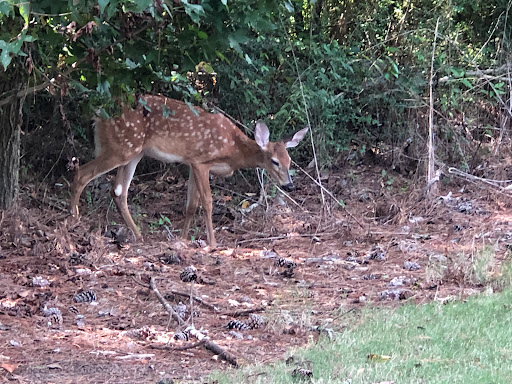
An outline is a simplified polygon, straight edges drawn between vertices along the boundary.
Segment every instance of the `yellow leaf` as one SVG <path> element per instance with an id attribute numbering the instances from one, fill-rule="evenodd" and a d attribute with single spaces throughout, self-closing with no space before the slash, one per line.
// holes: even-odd
<path id="1" fill-rule="evenodd" d="M 242 210 L 243 209 L 247 209 L 250 205 L 249 201 L 245 200 L 244 200 L 241 205 Z"/>
<path id="2" fill-rule="evenodd" d="M 386 362 L 390 360 L 391 358 L 391 356 L 386 355 L 370 354 L 367 356 L 368 360 L 375 362 Z"/>

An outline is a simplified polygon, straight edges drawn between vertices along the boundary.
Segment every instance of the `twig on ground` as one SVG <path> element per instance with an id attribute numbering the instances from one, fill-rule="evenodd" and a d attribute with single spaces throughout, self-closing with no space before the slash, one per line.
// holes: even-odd
<path id="1" fill-rule="evenodd" d="M 155 344 L 150 345 L 150 348 L 155 349 L 164 350 L 179 351 L 183 351 L 196 348 L 197 347 L 204 345 L 206 342 L 206 340 L 202 340 L 197 342 L 187 344 L 182 346 L 175 346 L 175 347 L 167 345 L 153 345 Z"/>
<path id="2" fill-rule="evenodd" d="M 150 277 L 150 287 L 164 307 L 165 310 L 170 313 L 174 320 L 176 320 L 179 325 L 183 325 L 183 320 L 176 312 L 172 307 L 165 299 L 159 291 L 157 287 L 156 288 L 156 283 L 154 277 Z"/>
<path id="3" fill-rule="evenodd" d="M 220 313 L 223 315 L 233 317 L 238 317 L 246 315 L 257 312 L 264 312 L 266 308 L 262 307 L 257 307 L 251 309 L 243 310 L 232 312 L 226 312 Z"/>
<path id="4" fill-rule="evenodd" d="M 230 353 L 215 343 L 209 340 L 205 342 L 205 348 L 216 354 L 224 360 L 236 367 L 238 367 L 238 363 L 235 356 Z"/>
<path id="5" fill-rule="evenodd" d="M 127 354 L 129 355 L 120 356 L 116 356 L 115 359 L 122 360 L 134 360 L 149 359 L 154 357 L 156 355 L 152 354 Z"/>
<path id="6" fill-rule="evenodd" d="M 171 290 L 171 292 L 172 294 L 188 298 L 192 298 L 193 300 L 206 307 L 214 311 L 219 311 L 219 309 L 215 306 L 206 302 L 200 298 L 196 296 L 192 296 L 192 295 L 188 293 L 178 292 L 180 291 Z"/>
<path id="7" fill-rule="evenodd" d="M 286 236 L 286 235 L 270 237 L 261 237 L 257 238 L 238 241 L 236 243 L 237 245 L 251 242 L 260 241 L 269 241 L 287 239 L 291 239 L 294 237 L 309 237 L 313 238 L 314 237 L 331 236 L 336 235 L 336 232 L 333 232 L 329 233 L 307 234 L 296 234 L 292 237 Z"/>
<path id="8" fill-rule="evenodd" d="M 205 341 L 205 349 L 206 349 L 214 353 L 220 357 L 224 360 L 236 367 L 238 367 L 238 363 L 235 356 L 214 342 L 209 340 L 208 336 L 205 335 L 198 330 L 193 327 L 188 327 L 186 331 L 188 331 L 190 335 L 194 336 L 196 338 L 200 341 Z"/>

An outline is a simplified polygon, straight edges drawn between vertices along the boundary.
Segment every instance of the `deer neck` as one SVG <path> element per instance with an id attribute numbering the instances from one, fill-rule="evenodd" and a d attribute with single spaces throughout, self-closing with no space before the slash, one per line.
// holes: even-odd
<path id="1" fill-rule="evenodd" d="M 239 154 L 238 159 L 236 166 L 237 169 L 246 168 L 254 168 L 261 167 L 264 162 L 265 153 L 257 143 L 253 140 L 245 136 L 240 138 L 237 146 Z"/>

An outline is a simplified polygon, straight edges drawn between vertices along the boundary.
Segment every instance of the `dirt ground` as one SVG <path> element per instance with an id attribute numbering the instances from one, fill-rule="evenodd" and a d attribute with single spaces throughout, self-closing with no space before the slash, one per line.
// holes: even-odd
<path id="1" fill-rule="evenodd" d="M 24 383 L 147 383 L 180 378 L 181 382 L 207 382 L 206 375 L 213 370 L 234 369 L 231 364 L 203 346 L 192 346 L 198 339 L 179 331 L 191 324 L 235 358 L 238 364 L 269 362 L 283 357 L 289 348 L 302 346 L 324 333 L 343 328 L 345 312 L 369 305 L 395 305 L 407 302 L 446 301 L 477 293 L 499 274 L 499 265 L 507 256 L 512 236 L 512 220 L 504 198 L 486 192 L 479 186 L 461 184 L 460 180 L 443 183 L 437 200 L 430 205 L 421 200 L 419 187 L 397 175 L 384 175 L 378 166 L 361 166 L 354 170 L 340 170 L 321 178 L 329 193 L 322 196 L 312 180 L 298 174 L 294 179 L 298 188 L 291 196 L 294 202 L 278 195 L 250 210 L 254 196 L 245 194 L 247 185 L 234 185 L 228 180 L 213 179 L 214 221 L 219 247 L 211 250 L 199 239 L 205 239 L 203 220 L 198 216 L 192 242 L 176 239 L 182 220 L 187 181 L 178 173 L 167 172 L 152 178 L 135 178 L 129 204 L 146 240 L 136 243 L 122 226 L 108 195 L 108 176 L 90 184 L 81 199 L 81 221 L 74 220 L 66 213 L 69 188 L 65 179 L 52 186 L 23 185 L 18 208 L 0 215 L 0 376 L 5 381 Z M 180 328 L 147 284 L 151 277 L 166 301 L 182 315 L 185 324 Z M 227 324 L 253 329 L 227 329 Z M 344 210 L 329 194 L 344 202 Z M 192 264 L 197 271 L 182 272 Z"/>

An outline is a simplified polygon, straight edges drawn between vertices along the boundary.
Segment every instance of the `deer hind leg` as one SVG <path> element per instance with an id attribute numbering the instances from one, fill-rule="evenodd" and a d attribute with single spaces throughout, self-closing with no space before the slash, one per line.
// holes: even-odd
<path id="1" fill-rule="evenodd" d="M 189 174 L 187 195 L 187 199 L 185 211 L 185 218 L 182 231 L 182 237 L 187 238 L 191 223 L 195 213 L 199 204 L 199 193 L 195 181 L 195 177 L 192 168 L 190 168 Z"/>
<path id="2" fill-rule="evenodd" d="M 80 196 L 83 190 L 88 183 L 99 176 L 108 172 L 113 169 L 114 169 L 123 164 L 122 161 L 118 161 L 109 157 L 100 155 L 100 156 L 79 168 L 76 173 L 71 188 L 70 211 L 73 216 L 78 216 L 79 212 L 78 205 Z"/>
<path id="3" fill-rule="evenodd" d="M 209 168 L 202 166 L 191 167 L 192 172 L 194 176 L 194 182 L 203 208 L 205 224 L 206 224 L 208 244 L 212 247 L 216 247 L 216 241 L 213 228 L 212 219 L 212 197 L 209 182 Z"/>
<path id="4" fill-rule="evenodd" d="M 127 199 L 129 187 L 133 177 L 137 165 L 143 156 L 144 155 L 140 154 L 125 165 L 121 167 L 119 167 L 114 181 L 112 193 L 113 199 L 125 223 L 133 232 L 136 237 L 137 238 L 142 240 L 142 236 L 133 220 L 128 208 Z"/>

